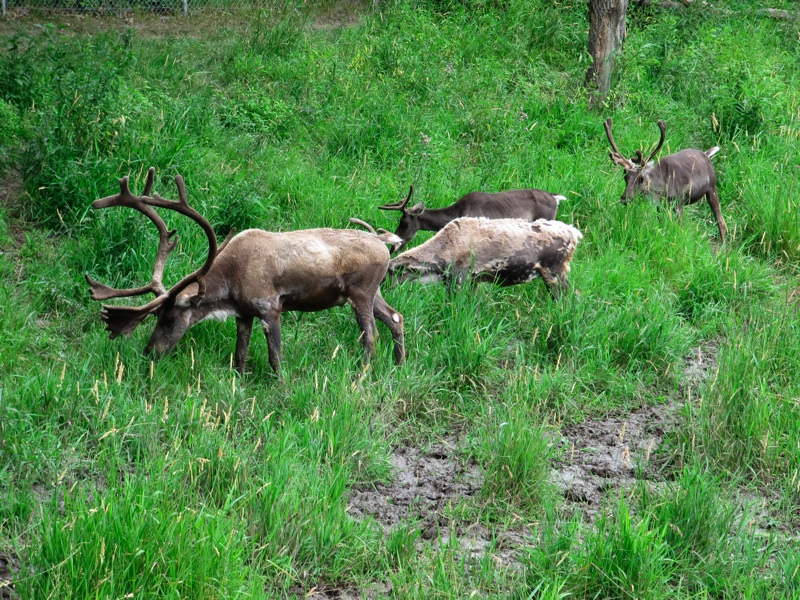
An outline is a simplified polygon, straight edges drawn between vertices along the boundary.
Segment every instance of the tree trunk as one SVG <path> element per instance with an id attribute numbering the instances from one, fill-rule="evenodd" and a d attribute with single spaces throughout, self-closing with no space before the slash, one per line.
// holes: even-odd
<path id="1" fill-rule="evenodd" d="M 590 28 L 588 49 L 593 61 L 586 74 L 586 84 L 589 89 L 590 106 L 596 106 L 605 100 L 610 90 L 615 54 L 622 45 L 626 34 L 625 16 L 629 0 L 590 0 L 589 5 Z"/>

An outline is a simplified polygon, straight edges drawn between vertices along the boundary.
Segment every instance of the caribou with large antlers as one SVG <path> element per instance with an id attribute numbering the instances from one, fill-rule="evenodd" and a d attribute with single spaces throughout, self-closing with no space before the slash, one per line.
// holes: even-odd
<path id="1" fill-rule="evenodd" d="M 517 218 L 532 221 L 539 219 L 551 220 L 555 218 L 559 202 L 567 198 L 537 189 L 524 189 L 494 193 L 478 192 L 468 193 L 450 206 L 438 209 L 426 209 L 423 203 L 419 203 L 409 208 L 406 207 L 413 193 L 412 185 L 408 195 L 403 201 L 392 204 L 380 206 L 381 210 L 399 210 L 402 215 L 395 234 L 403 240 L 403 244 L 395 245 L 392 251 L 399 251 L 419 230 L 438 231 L 455 219 L 465 217 L 481 217 L 489 219 Z"/>
<path id="2" fill-rule="evenodd" d="M 625 204 L 634 198 L 637 192 L 675 202 L 676 212 L 681 217 L 684 205 L 694 203 L 706 198 L 716 219 L 720 235 L 720 242 L 724 243 L 727 227 L 721 212 L 719 198 L 716 188 L 716 174 L 710 159 L 720 150 L 717 146 L 704 152 L 696 149 L 685 149 L 653 162 L 665 140 L 665 123 L 659 119 L 660 139 L 656 147 L 645 159 L 641 150 L 637 150 L 635 157 L 628 159 L 619 151 L 612 135 L 612 119 L 608 118 L 603 124 L 611 147 L 610 158 L 614 164 L 622 166 L 624 170 L 626 186 L 620 201 Z"/>
<path id="3" fill-rule="evenodd" d="M 261 321 L 267 339 L 270 364 L 280 378 L 281 311 L 317 311 L 349 303 L 354 309 L 362 334 L 366 364 L 374 349 L 375 318 L 386 324 L 392 333 L 395 359 L 399 365 L 405 358 L 402 316 L 385 302 L 378 288 L 388 268 L 389 251 L 378 237 L 366 232 L 351 230 L 317 229 L 277 233 L 253 229 L 231 236 L 218 248 L 214 232 L 208 221 L 188 205 L 183 178 L 175 176 L 180 200 L 172 201 L 151 193 L 155 172 L 150 168 L 142 196 L 136 196 L 130 192 L 127 176 L 119 180 L 121 193 L 94 201 L 93 208 L 100 209 L 115 206 L 130 207 L 144 214 L 155 224 L 159 232 L 159 243 L 153 275 L 150 284 L 134 289 L 117 289 L 98 283 L 86 274 L 94 300 L 142 295 L 152 292 L 157 298 L 140 307 L 104 305 L 101 314 L 111 338 L 130 334 L 150 314 L 157 316 L 157 323 L 146 347 L 146 353 L 164 354 L 172 350 L 190 327 L 206 319 L 224 320 L 234 315 L 237 323 L 235 362 L 238 371 L 243 374 L 254 318 Z M 177 243 L 176 230 L 169 231 L 154 207 L 173 210 L 192 219 L 202 228 L 208 239 L 209 251 L 204 265 L 167 291 L 162 282 L 164 267 L 168 256 Z"/>

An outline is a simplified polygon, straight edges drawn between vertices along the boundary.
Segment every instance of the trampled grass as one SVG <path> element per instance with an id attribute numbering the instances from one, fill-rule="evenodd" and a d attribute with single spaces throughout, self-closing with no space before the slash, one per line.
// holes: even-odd
<path id="1" fill-rule="evenodd" d="M 798 154 L 798 25 L 764 16 L 760 2 L 729 1 L 683 9 L 629 8 L 627 42 L 607 107 L 591 113 L 585 103 L 586 3 L 434 1 L 360 5 L 274 3 L 249 13 L 158 18 L 136 13 L 130 21 L 50 14 L 0 22 L 0 386 L 0 559 L 10 564 L 18 597 L 296 597 L 344 590 L 367 597 L 625 598 L 798 597 L 800 470 L 798 428 Z M 153 323 L 147 321 L 128 339 L 108 340 L 82 274 L 116 286 L 140 285 L 150 277 L 156 242 L 152 224 L 131 210 L 92 211 L 92 200 L 118 192 L 117 178 L 129 175 L 133 192 L 141 191 L 148 167 L 156 167 L 155 191 L 176 198 L 174 175 L 184 176 L 190 203 L 209 219 L 221 239 L 232 229 L 344 227 L 352 215 L 393 230 L 397 215 L 376 210 L 415 189 L 415 201 L 441 207 L 470 191 L 537 187 L 566 195 L 558 214 L 585 234 L 572 261 L 571 293 L 555 303 L 540 282 L 509 288 L 470 284 L 450 295 L 440 286 L 384 284 L 384 298 L 404 315 L 408 364 L 393 365 L 390 334 L 382 324 L 369 369 L 363 369 L 356 322 L 349 307 L 282 318 L 284 385 L 271 374 L 264 337 L 255 332 L 244 378 L 231 369 L 236 325 L 207 321 L 190 330 L 171 355 L 153 363 L 142 352 Z M 677 420 L 647 477 L 628 489 L 609 488 L 603 506 L 588 504 L 559 488 L 552 473 L 565 458 L 560 432 L 565 424 L 625 414 L 643 404 L 678 406 Z M 644 200 L 621 206 L 622 176 L 609 160 L 601 120 L 613 115 L 615 136 L 626 153 L 655 144 L 659 117 L 667 121 L 667 150 L 722 147 L 714 162 L 729 239 L 721 246 L 708 205 L 688 207 L 681 218 Z M 456 499 L 443 490 L 436 528 L 410 517 L 385 530 L 379 518 L 357 520 L 349 511 L 352 489 L 378 488 L 395 477 L 392 452 L 403 446 L 425 448 L 444 440 L 457 448 L 453 458 L 481 475 L 474 496 Z M 202 261 L 206 241 L 184 218 L 165 216 L 182 236 L 165 272 L 170 285 Z M 704 377 L 687 374 L 690 362 L 699 361 Z"/>

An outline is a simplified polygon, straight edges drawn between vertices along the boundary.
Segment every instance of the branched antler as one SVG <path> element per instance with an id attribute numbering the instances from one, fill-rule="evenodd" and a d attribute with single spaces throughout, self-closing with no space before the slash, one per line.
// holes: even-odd
<path id="1" fill-rule="evenodd" d="M 405 207 L 408 203 L 413 193 L 413 185 L 412 185 L 409 192 L 407 197 L 402 201 L 392 204 L 385 205 L 379 206 L 379 210 L 399 210 L 404 212 Z"/>
<path id="2" fill-rule="evenodd" d="M 202 298 L 206 292 L 204 279 L 218 253 L 217 241 L 212 227 L 205 218 L 188 205 L 183 178 L 178 174 L 175 179 L 180 199 L 175 201 L 165 199 L 157 194 L 150 195 L 154 180 L 154 168 L 150 167 L 142 196 L 136 196 L 130 192 L 127 176 L 119 180 L 121 193 L 96 200 L 92 208 L 101 209 L 116 206 L 133 208 L 148 217 L 156 226 L 159 232 L 159 244 L 152 276 L 150 283 L 142 287 L 126 289 L 115 288 L 101 284 L 85 273 L 86 280 L 90 284 L 92 298 L 98 300 L 143 295 L 151 292 L 156 295 L 155 299 L 141 307 L 103 305 L 101 314 L 112 339 L 121 334 L 129 335 L 148 315 L 154 313 L 169 300 L 174 298 L 191 284 L 197 282 L 198 286 L 197 299 Z M 163 273 L 167 258 L 177 244 L 176 230 L 168 230 L 163 220 L 153 207 L 173 210 L 192 219 L 204 230 L 208 239 L 209 251 L 206 260 L 202 266 L 167 291 L 163 284 Z M 222 246 L 233 236 L 232 231 Z"/>
<path id="3" fill-rule="evenodd" d="M 622 155 L 615 142 L 612 133 L 612 119 L 609 117 L 604 123 L 604 127 L 612 150 L 609 155 L 614 164 L 620 165 L 627 169 L 634 168 L 634 163 Z"/>
<path id="4" fill-rule="evenodd" d="M 660 139 L 655 149 L 645 159 L 641 150 L 636 150 L 636 157 L 632 159 L 628 159 L 621 154 L 613 138 L 612 131 L 612 119 L 608 118 L 604 123 L 604 127 L 612 150 L 609 154 L 611 159 L 615 164 L 623 166 L 626 169 L 634 169 L 645 165 L 656 156 L 662 147 L 665 140 L 665 130 L 666 126 L 664 120 L 659 120 L 657 123 L 660 130 Z"/>

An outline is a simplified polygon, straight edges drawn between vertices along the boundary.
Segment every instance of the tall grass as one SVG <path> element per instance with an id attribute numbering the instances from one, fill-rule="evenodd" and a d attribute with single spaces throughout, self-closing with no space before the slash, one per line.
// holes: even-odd
<path id="1" fill-rule="evenodd" d="M 167 478 L 159 478 L 160 489 L 139 476 L 119 484 L 115 483 L 107 490 L 60 492 L 42 504 L 41 537 L 35 549 L 31 548 L 26 563 L 32 571 L 30 578 L 22 577 L 17 584 L 19 592 L 25 597 L 88 597 L 95 594 L 158 596 L 176 594 L 200 598 L 249 597 L 259 592 L 263 582 L 244 563 L 243 531 L 221 513 L 192 509 L 174 495 L 174 484 Z M 63 512 L 59 509 L 59 493 L 65 493 Z"/>
<path id="2" fill-rule="evenodd" d="M 800 443 L 795 425 L 798 415 L 796 380 L 793 375 L 798 355 L 795 350 L 794 339 L 798 326 L 797 313 L 793 305 L 785 304 L 774 311 L 745 316 L 733 323 L 725 344 L 721 347 L 719 371 L 689 408 L 692 426 L 686 433 L 686 443 L 702 447 L 705 452 L 722 466 L 732 470 L 745 463 L 762 481 L 780 481 L 789 505 L 794 505 L 800 491 L 796 486 L 798 467 L 798 454 L 789 450 Z"/>

